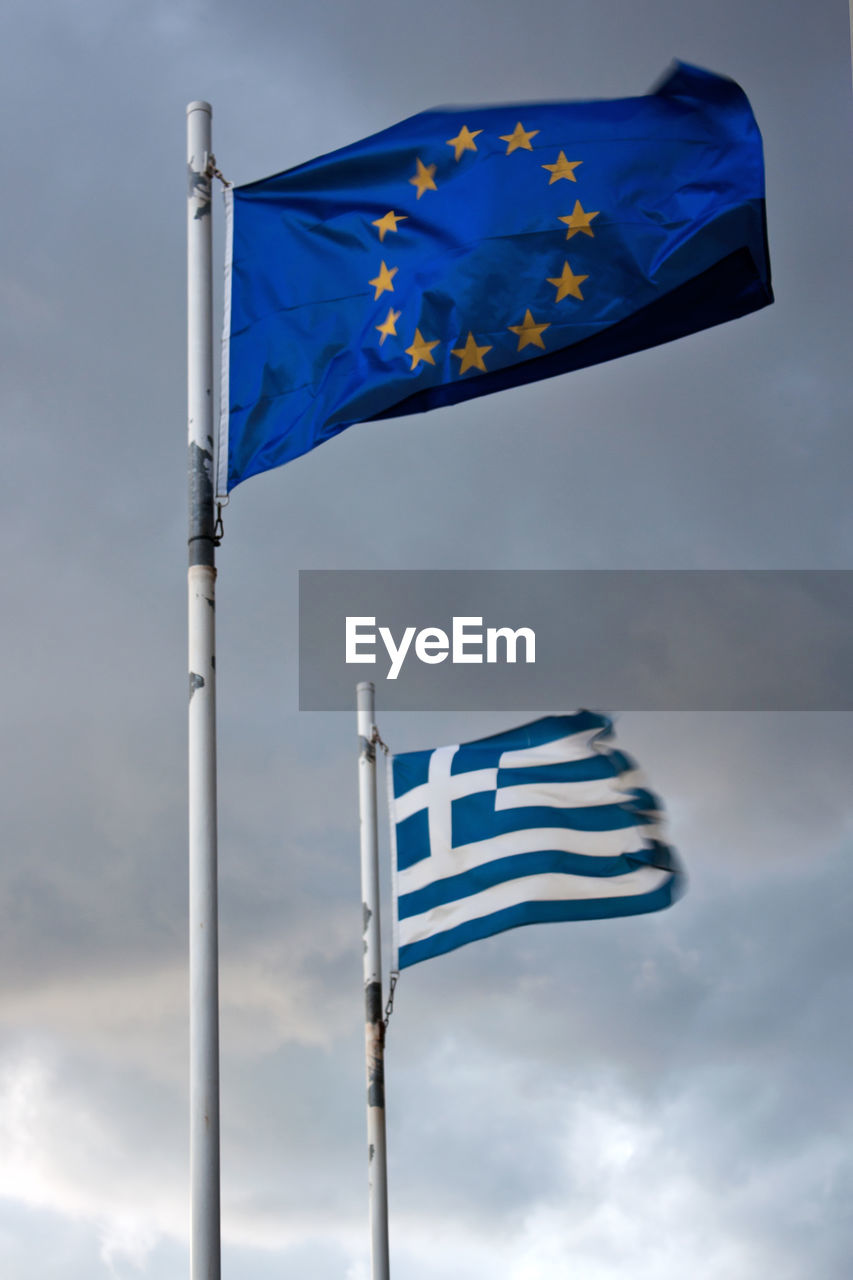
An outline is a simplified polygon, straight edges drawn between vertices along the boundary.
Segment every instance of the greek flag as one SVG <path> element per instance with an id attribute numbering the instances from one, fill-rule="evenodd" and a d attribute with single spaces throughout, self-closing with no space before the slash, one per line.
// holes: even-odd
<path id="1" fill-rule="evenodd" d="M 548 717 L 498 735 L 463 744 L 393 756 L 392 840 L 394 875 L 394 968 L 402 968 L 512 927 L 532 923 L 612 917 L 653 911 L 670 905 L 678 895 L 683 880 L 676 855 L 665 841 L 659 802 L 645 787 L 634 762 L 612 744 L 609 718 L 583 710 L 575 715 Z"/>

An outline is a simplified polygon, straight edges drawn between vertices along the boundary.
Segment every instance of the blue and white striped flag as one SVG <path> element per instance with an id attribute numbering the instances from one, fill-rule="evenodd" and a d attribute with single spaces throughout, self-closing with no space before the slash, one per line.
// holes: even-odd
<path id="1" fill-rule="evenodd" d="M 653 911 L 672 904 L 683 881 L 677 856 L 664 840 L 659 802 L 644 786 L 633 760 L 611 744 L 611 721 L 603 715 L 582 710 L 577 715 L 548 717 L 507 732 L 465 744 L 393 756 L 392 840 L 394 872 L 394 968 L 402 968 L 512 927 L 531 923 L 612 917 Z"/>

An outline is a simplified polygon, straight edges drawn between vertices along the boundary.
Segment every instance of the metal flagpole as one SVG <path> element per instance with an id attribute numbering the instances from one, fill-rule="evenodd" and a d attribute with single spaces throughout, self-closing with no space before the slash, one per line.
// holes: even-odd
<path id="1" fill-rule="evenodd" d="M 211 151 L 211 106 L 197 100 L 187 106 L 188 214 L 188 356 L 189 530 L 188 611 L 189 650 L 189 862 L 190 1082 L 191 1280 L 220 1280 L 218 948 L 214 616 L 215 593 L 213 455 L 213 369 L 211 179 L 214 163 Z"/>
<path id="2" fill-rule="evenodd" d="M 380 918 L 374 725 L 374 684 L 366 682 L 357 684 L 357 700 L 359 751 L 359 794 L 361 873 L 363 908 L 363 968 L 366 1024 L 367 1124 L 370 1229 L 371 1235 L 371 1280 L 389 1280 L 389 1263 L 384 1078 L 384 1035 L 380 939 Z"/>

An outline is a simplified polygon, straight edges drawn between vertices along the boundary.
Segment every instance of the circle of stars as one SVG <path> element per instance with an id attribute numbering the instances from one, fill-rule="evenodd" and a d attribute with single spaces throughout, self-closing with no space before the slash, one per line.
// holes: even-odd
<path id="1" fill-rule="evenodd" d="M 517 338 L 516 355 L 528 349 L 546 350 L 545 331 L 551 327 L 551 321 L 536 320 L 530 308 L 526 308 L 521 323 L 508 325 L 506 330 Z M 459 363 L 457 373 L 460 377 L 470 372 L 488 372 L 485 357 L 494 349 L 492 345 L 478 342 L 474 332 L 469 329 L 465 342 L 450 349 L 450 353 Z M 574 272 L 569 260 L 564 258 L 560 274 L 544 278 L 556 290 L 552 306 L 569 298 L 584 302 L 581 286 L 590 276 Z M 436 366 L 434 350 L 442 345 L 442 339 L 424 336 L 419 327 L 415 328 L 414 337 L 404 353 L 410 358 L 410 372 L 417 372 L 421 367 Z M 570 240 L 578 234 L 594 239 L 593 220 L 599 216 L 599 211 L 585 210 L 580 200 L 576 199 L 572 211 L 556 219 L 567 227 L 565 239 Z M 416 189 L 416 200 L 440 189 L 436 180 L 438 165 L 415 156 L 415 172 L 406 181 Z M 511 132 L 497 136 L 507 146 L 503 154 L 508 157 L 517 152 L 533 152 L 533 140 L 539 133 L 539 129 L 527 129 L 520 119 Z M 560 150 L 555 161 L 540 165 L 549 174 L 548 187 L 563 180 L 577 183 L 581 160 L 568 160 L 565 150 Z M 466 154 L 479 152 L 477 141 L 483 129 L 472 130 L 463 124 L 457 134 L 446 141 L 446 146 L 453 149 L 453 163 L 457 165 L 465 161 Z M 400 224 L 410 220 L 410 215 L 391 209 L 370 223 L 376 229 L 380 244 L 384 245 L 386 238 L 400 233 Z M 367 281 L 374 291 L 373 300 L 377 302 L 385 292 L 394 294 L 398 265 L 389 266 L 383 258 L 377 275 Z M 384 320 L 374 326 L 379 335 L 379 347 L 383 346 L 387 338 L 399 338 L 397 327 L 403 310 L 389 307 Z"/>

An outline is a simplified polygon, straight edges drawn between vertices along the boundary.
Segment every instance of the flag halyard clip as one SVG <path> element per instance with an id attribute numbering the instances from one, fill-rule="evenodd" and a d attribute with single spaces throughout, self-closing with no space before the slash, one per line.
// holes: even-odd
<path id="1" fill-rule="evenodd" d="M 232 184 L 227 180 L 216 165 L 216 157 L 211 153 L 208 158 L 208 162 L 205 171 L 206 176 L 210 178 L 217 177 L 225 188 L 231 188 Z"/>
<path id="2" fill-rule="evenodd" d="M 388 1025 L 393 1012 L 395 991 L 400 975 L 399 970 L 392 970 L 389 975 L 389 992 L 384 1011 L 383 1026 L 383 1032 L 387 1034 Z"/>
<path id="3" fill-rule="evenodd" d="M 213 533 L 213 541 L 215 547 L 219 547 L 222 543 L 224 536 L 224 527 L 222 515 L 223 508 L 227 503 L 227 499 L 224 501 L 217 501 L 216 508 L 217 513 Z"/>

